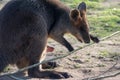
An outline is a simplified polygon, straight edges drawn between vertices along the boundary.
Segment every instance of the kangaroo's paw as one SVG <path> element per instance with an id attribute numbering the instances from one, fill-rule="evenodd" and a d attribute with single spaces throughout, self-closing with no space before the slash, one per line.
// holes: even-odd
<path id="1" fill-rule="evenodd" d="M 100 41 L 97 37 L 94 37 L 93 41 L 97 43 L 101 42 Z"/>
<path id="2" fill-rule="evenodd" d="M 97 43 L 101 42 L 100 41 L 98 38 L 91 35 L 90 37 L 93 42 Z"/>

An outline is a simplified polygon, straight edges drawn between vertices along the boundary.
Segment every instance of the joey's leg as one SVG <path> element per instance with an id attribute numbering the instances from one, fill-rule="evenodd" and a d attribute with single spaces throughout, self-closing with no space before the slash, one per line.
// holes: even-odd
<path id="1" fill-rule="evenodd" d="M 47 52 L 53 52 L 54 50 L 54 48 L 50 46 L 47 46 Z"/>
<path id="2" fill-rule="evenodd" d="M 42 69 L 52 69 L 59 66 L 56 62 L 49 62 L 42 64 Z M 54 48 L 50 46 L 47 46 L 47 52 L 53 52 L 54 50 Z"/>
<path id="3" fill-rule="evenodd" d="M 57 62 L 45 62 L 47 63 L 42 63 L 44 64 L 40 65 L 40 69 L 47 69 L 54 68 L 58 66 L 56 63 Z M 40 58 L 40 62 L 41 62 L 45 59 L 46 55 L 46 52 L 51 51 L 52 51 L 52 47 L 47 47 L 49 46 L 45 47 L 45 49 L 44 49 Z M 51 50 L 50 51 L 50 49 L 51 49 Z"/>

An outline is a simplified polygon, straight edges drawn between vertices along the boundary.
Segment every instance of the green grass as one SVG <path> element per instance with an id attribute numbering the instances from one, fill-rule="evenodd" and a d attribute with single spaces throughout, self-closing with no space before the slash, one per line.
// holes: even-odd
<path id="1" fill-rule="evenodd" d="M 98 36 L 102 37 L 107 36 L 107 35 L 116 31 L 120 30 L 119 24 L 120 18 L 119 17 L 115 15 L 110 15 L 112 16 L 109 15 L 105 15 L 107 16 L 90 16 L 88 17 L 89 23 L 91 27 L 91 33 L 96 34 Z"/>
<path id="2" fill-rule="evenodd" d="M 101 37 L 107 36 L 108 35 L 114 32 L 119 30 L 120 32 L 120 16 L 119 12 L 120 14 L 120 9 L 114 8 L 112 9 L 108 9 L 101 11 L 96 11 L 96 13 L 92 15 L 88 15 L 88 20 L 91 27 L 91 32 Z"/>
<path id="3" fill-rule="evenodd" d="M 100 51 L 102 52 L 98 55 L 101 57 L 108 57 L 109 56 L 109 52 L 107 51 Z"/>
<path id="4" fill-rule="evenodd" d="M 114 59 L 118 59 L 120 57 L 120 53 L 111 52 L 104 50 L 106 51 L 101 51 L 99 55 L 99 57 L 108 58 Z"/>
<path id="5" fill-rule="evenodd" d="M 117 31 L 120 31 L 120 12 L 119 5 L 117 8 L 116 6 L 104 7 L 102 6 L 102 2 L 106 0 L 60 0 L 66 3 L 65 4 L 69 5 L 71 8 L 76 8 L 76 6 L 78 6 L 81 1 L 82 3 L 82 1 L 86 2 L 87 6 L 87 17 L 89 22 L 90 30 L 91 33 L 100 37 L 101 38 L 110 34 Z"/>

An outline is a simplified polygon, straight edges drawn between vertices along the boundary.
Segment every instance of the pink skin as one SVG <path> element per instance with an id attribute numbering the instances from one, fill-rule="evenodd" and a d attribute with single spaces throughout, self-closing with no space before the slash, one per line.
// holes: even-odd
<path id="1" fill-rule="evenodd" d="M 47 52 L 53 52 L 54 50 L 54 48 L 50 46 L 47 46 Z"/>

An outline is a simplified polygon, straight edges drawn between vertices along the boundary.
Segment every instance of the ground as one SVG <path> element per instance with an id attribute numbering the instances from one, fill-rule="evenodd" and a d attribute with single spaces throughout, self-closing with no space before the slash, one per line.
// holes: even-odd
<path id="1" fill-rule="evenodd" d="M 73 54 L 65 58 L 57 60 L 56 61 L 59 65 L 60 66 L 54 69 L 54 70 L 67 72 L 73 76 L 73 77 L 66 80 L 80 80 L 88 78 L 97 76 L 102 75 L 102 76 L 107 75 L 113 74 L 117 72 L 120 72 L 120 33 L 110 38 L 103 41 L 100 41 L 100 43 L 89 46 L 80 50 L 79 50 Z M 55 51 L 51 53 L 47 53 L 47 59 L 50 58 L 58 57 L 60 56 L 68 53 L 67 49 L 58 43 L 50 39 L 49 38 L 48 45 L 55 47 Z M 66 35 L 65 37 L 72 45 L 75 49 L 77 49 L 82 47 L 86 44 L 78 42 L 74 37 L 70 35 Z M 120 75 L 117 75 L 117 76 L 101 79 L 104 80 L 120 80 Z M 106 7 L 112 6 L 110 5 L 116 5 L 114 4 L 113 4 L 112 0 L 108 0 L 102 4 Z M 0 80 L 13 80 L 12 78 L 8 77 L 1 77 Z M 18 69 L 14 66 L 10 66 L 9 71 L 14 71 Z M 20 75 L 22 74 L 20 74 L 16 76 L 20 78 L 27 78 Z M 38 79 L 34 78 L 36 79 L 28 79 L 31 80 L 45 80 L 43 79 Z M 115 4 L 116 3 L 120 1 L 119 0 L 113 0 Z"/>

